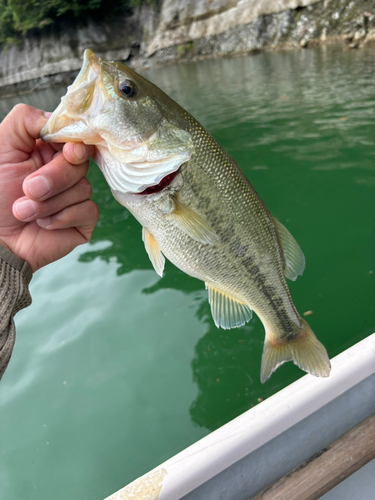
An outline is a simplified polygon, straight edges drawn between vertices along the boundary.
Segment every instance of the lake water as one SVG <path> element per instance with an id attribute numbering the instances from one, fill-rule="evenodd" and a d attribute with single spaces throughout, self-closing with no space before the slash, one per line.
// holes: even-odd
<path id="1" fill-rule="evenodd" d="M 101 217 L 90 244 L 79 248 L 66 258 L 36 273 L 30 286 L 34 305 L 16 316 L 17 340 L 11 363 L 0 385 L 0 498 L 38 500 L 100 500 L 303 375 L 291 362 L 279 368 L 263 386 L 259 378 L 264 329 L 256 316 L 243 328 L 227 331 L 216 329 L 212 320 L 203 283 L 187 276 L 168 262 L 162 280 L 154 272 L 143 247 L 140 226 L 127 211 L 114 200 L 98 169 L 92 164 L 89 175 Z M 375 49 L 352 51 L 332 48 L 263 54 L 235 59 L 210 60 L 152 70 L 145 74 L 197 118 L 233 156 L 275 216 L 288 227 L 306 255 L 305 274 L 289 286 L 298 311 L 312 313 L 306 318 L 332 357 L 375 331 L 375 88 L 374 83 Z M 0 101 L 2 116 L 18 101 L 53 110 L 66 89 L 55 89 Z"/>

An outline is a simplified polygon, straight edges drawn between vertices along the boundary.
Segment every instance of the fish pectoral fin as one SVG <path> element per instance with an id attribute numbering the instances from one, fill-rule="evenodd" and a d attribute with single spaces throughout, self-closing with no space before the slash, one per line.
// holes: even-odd
<path id="1" fill-rule="evenodd" d="M 216 326 L 225 329 L 229 329 L 242 326 L 252 318 L 252 311 L 246 304 L 219 290 L 209 283 L 205 283 L 206 287 L 208 290 L 208 297 L 214 322 Z"/>
<path id="2" fill-rule="evenodd" d="M 278 220 L 274 218 L 276 226 L 281 242 L 284 254 L 285 262 L 285 268 L 284 273 L 286 278 L 294 281 L 297 279 L 298 275 L 302 275 L 305 267 L 305 258 L 303 253 L 301 249 L 296 241 L 291 234 Z"/>
<path id="3" fill-rule="evenodd" d="M 167 216 L 169 218 L 179 227 L 179 229 L 189 235 L 192 239 L 205 244 L 212 244 L 218 240 L 218 236 L 209 224 L 197 213 L 179 201 L 177 197 L 173 198 L 174 208 Z"/>
<path id="4" fill-rule="evenodd" d="M 264 344 L 261 367 L 261 382 L 264 383 L 276 369 L 280 365 L 287 361 L 292 361 L 301 369 L 317 377 L 328 377 L 330 372 L 331 367 L 329 358 L 326 349 L 316 337 L 307 323 L 301 318 L 302 324 L 302 328 L 298 335 L 294 339 L 290 340 L 280 341 L 273 343 L 267 338 L 267 331 Z"/>
<path id="5" fill-rule="evenodd" d="M 165 258 L 161 252 L 158 244 L 151 233 L 144 227 L 142 229 L 142 239 L 145 245 L 146 251 L 155 270 L 158 275 L 162 277 L 165 263 Z"/>

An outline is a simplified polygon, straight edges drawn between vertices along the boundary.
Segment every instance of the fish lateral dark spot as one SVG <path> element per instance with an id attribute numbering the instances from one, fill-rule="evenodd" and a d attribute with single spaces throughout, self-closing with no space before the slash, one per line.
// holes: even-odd
<path id="1" fill-rule="evenodd" d="M 274 303 L 275 307 L 278 307 L 279 308 L 283 306 L 283 301 L 280 297 L 276 297 L 274 298 L 273 299 L 273 305 Z"/>
<path id="2" fill-rule="evenodd" d="M 299 334 L 297 333 L 289 333 L 283 337 L 283 340 L 287 341 L 285 342 L 290 342 L 296 340 L 299 336 Z"/>
<path id="3" fill-rule="evenodd" d="M 250 273 L 251 271 L 249 270 L 253 267 L 254 263 L 254 257 L 250 256 L 247 256 L 241 261 L 246 270 Z"/>
<path id="4" fill-rule="evenodd" d="M 206 216 L 208 220 L 210 220 L 217 230 L 219 230 L 219 226 L 225 225 L 226 220 L 225 222 L 225 218 L 222 213 L 221 215 L 214 207 L 214 209 L 210 209 L 206 210 Z M 223 227 L 223 235 L 224 237 L 227 232 L 226 225 L 224 229 Z"/>
<path id="5" fill-rule="evenodd" d="M 199 199 L 198 205 L 198 209 L 203 210 L 207 210 L 209 207 L 211 202 L 209 198 L 207 197 L 202 197 L 202 195 Z"/>
<path id="6" fill-rule="evenodd" d="M 241 241 L 239 237 L 237 237 L 231 242 L 230 247 L 230 251 L 239 257 L 243 257 L 246 253 L 248 248 L 248 245 L 241 245 Z"/>
<path id="7" fill-rule="evenodd" d="M 257 281 L 260 283 L 264 283 L 265 281 L 265 276 L 261 274 L 260 269 L 261 268 L 257 265 L 254 265 L 250 268 L 249 269 L 250 273 L 255 276 L 256 281 Z"/>
<path id="8" fill-rule="evenodd" d="M 241 260 L 242 264 L 248 273 L 251 274 L 253 280 L 258 287 L 260 292 L 263 293 L 268 302 L 272 307 L 284 332 L 290 332 L 294 330 L 293 326 L 284 307 L 283 308 L 284 303 L 281 297 L 275 297 L 276 291 L 274 286 L 267 284 L 267 279 L 266 275 L 262 274 L 259 266 L 254 263 L 255 258 L 248 256 Z M 296 335 L 293 333 L 289 333 L 286 335 Z"/>
<path id="9" fill-rule="evenodd" d="M 233 236 L 231 232 L 230 231 L 226 231 L 222 236 L 221 241 L 225 244 L 230 244 L 233 238 Z"/>
<path id="10" fill-rule="evenodd" d="M 273 297 L 275 294 L 275 287 L 274 287 L 270 285 L 264 285 L 263 288 L 263 292 L 269 297 Z M 275 304 L 275 300 L 273 298 L 273 304 Z"/>

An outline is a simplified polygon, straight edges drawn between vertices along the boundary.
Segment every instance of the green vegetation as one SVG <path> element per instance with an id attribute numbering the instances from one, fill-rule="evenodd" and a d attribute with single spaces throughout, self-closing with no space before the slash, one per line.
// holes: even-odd
<path id="1" fill-rule="evenodd" d="M 102 18 L 109 14 L 116 14 L 130 12 L 133 7 L 142 3 L 142 0 L 0 0 L 0 43 L 5 43 L 9 44 L 16 43 L 20 37 L 30 31 L 39 31 L 47 26 L 55 23 L 59 20 L 69 17 L 70 20 L 77 21 L 87 15 Z M 154 2 L 146 0 L 149 4 Z"/>
<path id="2" fill-rule="evenodd" d="M 190 53 L 191 55 L 194 50 L 194 43 L 192 42 L 187 42 L 183 44 L 177 46 L 176 52 L 177 58 L 187 57 Z"/>

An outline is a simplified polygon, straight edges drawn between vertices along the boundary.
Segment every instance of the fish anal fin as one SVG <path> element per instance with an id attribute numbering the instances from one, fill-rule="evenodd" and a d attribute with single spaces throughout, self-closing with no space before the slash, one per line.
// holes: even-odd
<path id="1" fill-rule="evenodd" d="M 208 291 L 208 297 L 214 322 L 216 326 L 225 329 L 229 329 L 242 326 L 252 318 L 252 310 L 244 303 L 219 290 L 209 283 L 205 284 Z"/>
<path id="2" fill-rule="evenodd" d="M 151 233 L 144 227 L 142 229 L 142 239 L 145 245 L 146 251 L 155 270 L 158 275 L 162 277 L 165 263 L 165 258 L 161 252 L 158 244 Z"/>
<path id="3" fill-rule="evenodd" d="M 177 197 L 173 199 L 174 205 L 174 209 L 167 215 L 179 228 L 182 231 L 189 235 L 192 239 L 205 244 L 212 244 L 219 238 L 210 225 L 197 213 L 179 201 Z"/>
<path id="4" fill-rule="evenodd" d="M 266 338 L 264 344 L 261 368 L 261 382 L 264 383 L 277 368 L 285 362 L 292 361 L 301 369 L 317 377 L 328 377 L 330 372 L 331 364 L 326 349 L 316 337 L 307 323 L 301 318 L 303 326 L 299 334 L 293 340 L 273 342 L 269 340 L 269 337 L 266 332 Z"/>
<path id="5" fill-rule="evenodd" d="M 305 267 L 305 258 L 303 253 L 301 249 L 296 241 L 288 230 L 276 219 L 274 219 L 276 226 L 281 242 L 284 254 L 285 262 L 285 268 L 284 273 L 286 278 L 294 281 L 297 279 L 298 275 L 302 275 Z"/>

